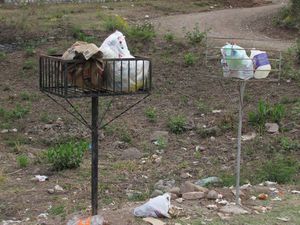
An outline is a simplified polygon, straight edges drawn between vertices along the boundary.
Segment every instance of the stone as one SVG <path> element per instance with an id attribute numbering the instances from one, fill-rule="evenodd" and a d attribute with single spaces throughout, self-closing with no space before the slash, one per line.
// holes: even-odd
<path id="1" fill-rule="evenodd" d="M 182 203 L 183 202 L 183 198 L 177 198 L 175 201 L 179 203 Z"/>
<path id="2" fill-rule="evenodd" d="M 204 192 L 186 192 L 188 193 L 184 193 L 182 196 L 183 199 L 188 200 L 195 200 L 204 198 L 205 195 Z"/>
<path id="3" fill-rule="evenodd" d="M 179 197 L 174 193 L 171 193 L 170 192 L 171 200 L 175 200 Z"/>
<path id="4" fill-rule="evenodd" d="M 178 195 L 176 196 L 180 196 L 181 195 L 180 190 L 180 188 L 178 187 L 172 187 L 169 191 L 169 192 Z"/>
<path id="5" fill-rule="evenodd" d="M 161 195 L 165 194 L 160 190 L 157 190 L 157 189 L 153 191 L 150 197 L 152 198 L 156 197 L 160 195 Z"/>
<path id="6" fill-rule="evenodd" d="M 155 182 L 154 189 L 160 190 L 164 192 L 169 192 L 170 189 L 174 187 L 175 187 L 175 180 L 159 180 L 156 184 Z"/>
<path id="7" fill-rule="evenodd" d="M 210 190 L 207 195 L 207 199 L 214 200 L 218 199 L 218 193 L 214 190 Z"/>
<path id="8" fill-rule="evenodd" d="M 199 186 L 188 181 L 185 182 L 185 183 L 181 185 L 181 193 L 184 194 L 182 193 L 193 192 L 204 192 L 204 193 L 208 192 L 208 189 L 204 187 Z"/>
<path id="9" fill-rule="evenodd" d="M 244 141 L 248 141 L 254 139 L 255 139 L 256 135 L 257 136 L 255 132 L 250 132 L 252 133 L 248 133 L 246 134 L 241 136 L 243 142 Z"/>
<path id="10" fill-rule="evenodd" d="M 241 189 L 239 192 L 239 195 L 244 197 L 245 195 Z M 232 192 L 235 197 L 236 195 L 236 189 L 232 189 L 231 192 Z"/>
<path id="11" fill-rule="evenodd" d="M 132 160 L 139 159 L 143 157 L 143 154 L 136 148 L 132 147 L 132 148 L 125 149 L 122 153 L 121 157 L 119 157 L 123 160 Z"/>
<path id="12" fill-rule="evenodd" d="M 55 190 L 53 189 L 47 189 L 47 192 L 50 194 L 54 194 L 55 192 Z"/>
<path id="13" fill-rule="evenodd" d="M 218 206 L 213 204 L 211 205 L 207 205 L 206 207 L 210 210 L 217 210 L 218 208 Z"/>
<path id="14" fill-rule="evenodd" d="M 266 128 L 268 133 L 278 133 L 279 131 L 279 125 L 276 123 L 267 123 L 265 124 L 265 128 Z"/>
<path id="15" fill-rule="evenodd" d="M 122 149 L 126 148 L 126 146 L 125 142 L 120 141 L 115 141 L 112 145 L 114 150 L 115 149 Z"/>
<path id="16" fill-rule="evenodd" d="M 168 131 L 156 131 L 152 133 L 150 137 L 150 141 L 153 142 L 159 140 L 161 138 L 162 138 L 166 141 L 168 141 L 169 133 Z"/>
<path id="17" fill-rule="evenodd" d="M 55 185 L 54 189 L 56 193 L 57 192 L 64 192 L 64 189 L 59 185 Z"/>
<path id="18" fill-rule="evenodd" d="M 236 205 L 225 205 L 227 206 L 223 206 L 220 210 L 220 212 L 230 214 L 237 214 L 235 215 L 244 214 L 249 214 L 249 212 L 245 210 L 241 207 Z"/>
<path id="19" fill-rule="evenodd" d="M 216 177 L 209 177 L 202 179 L 195 182 L 195 184 L 202 187 L 206 185 L 213 184 L 217 184 L 221 182 L 222 180 L 220 178 Z"/>
<path id="20" fill-rule="evenodd" d="M 180 177 L 184 179 L 191 178 L 192 176 L 192 175 L 186 172 L 182 172 L 184 173 L 181 173 Z"/>

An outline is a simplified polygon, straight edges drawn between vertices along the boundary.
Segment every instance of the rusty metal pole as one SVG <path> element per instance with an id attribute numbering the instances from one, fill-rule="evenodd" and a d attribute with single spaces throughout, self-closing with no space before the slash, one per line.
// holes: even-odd
<path id="1" fill-rule="evenodd" d="M 91 197 L 92 215 L 97 215 L 98 213 L 98 118 L 99 114 L 98 105 L 98 97 L 92 97 L 92 155 L 91 170 L 92 175 L 91 184 Z"/>

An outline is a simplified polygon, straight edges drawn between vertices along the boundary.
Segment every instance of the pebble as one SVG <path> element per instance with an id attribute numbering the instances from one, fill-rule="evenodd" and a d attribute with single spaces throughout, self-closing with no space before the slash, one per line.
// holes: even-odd
<path id="1" fill-rule="evenodd" d="M 143 154 L 142 155 L 141 151 L 136 148 L 132 147 L 133 148 L 128 148 L 123 151 L 121 157 L 119 157 L 123 160 L 133 160 L 142 158 Z"/>
<path id="2" fill-rule="evenodd" d="M 182 198 L 177 198 L 175 201 L 179 203 L 181 203 L 185 200 Z"/>
<path id="3" fill-rule="evenodd" d="M 47 189 L 47 192 L 50 194 L 54 194 L 55 192 L 55 190 L 53 189 Z"/>
<path id="4" fill-rule="evenodd" d="M 10 131 L 7 129 L 3 129 L 2 131 L 1 129 L 1 134 L 8 133 Z"/>
<path id="5" fill-rule="evenodd" d="M 220 212 L 231 214 L 237 214 L 235 215 L 242 214 L 246 214 L 250 213 L 239 206 L 235 205 L 225 205 L 227 206 L 223 206 L 220 210 Z"/>
<path id="6" fill-rule="evenodd" d="M 169 191 L 169 192 L 177 195 L 178 196 L 180 196 L 180 193 L 181 191 L 179 187 L 172 187 Z"/>
<path id="7" fill-rule="evenodd" d="M 267 130 L 268 133 L 278 133 L 279 131 L 279 125 L 276 123 L 266 123 L 265 126 Z"/>
<path id="8" fill-rule="evenodd" d="M 164 191 L 158 190 L 157 189 L 153 191 L 150 197 L 152 198 L 156 197 L 160 195 L 161 195 L 165 194 L 162 192 Z"/>
<path id="9" fill-rule="evenodd" d="M 206 207 L 210 210 L 217 210 L 218 209 L 217 205 L 207 205 Z"/>
<path id="10" fill-rule="evenodd" d="M 186 192 L 188 193 L 184 193 L 182 196 L 183 199 L 190 200 L 195 200 L 204 198 L 205 195 L 204 192 Z"/>

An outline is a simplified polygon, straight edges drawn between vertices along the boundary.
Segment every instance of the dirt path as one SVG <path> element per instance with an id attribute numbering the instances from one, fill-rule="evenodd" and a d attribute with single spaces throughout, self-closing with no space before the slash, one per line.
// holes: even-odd
<path id="1" fill-rule="evenodd" d="M 283 0 L 277 0 L 272 2 L 274 4 L 251 8 L 242 8 L 226 9 L 222 10 L 191 14 L 170 16 L 158 18 L 153 21 L 154 25 L 160 34 L 163 34 L 169 31 L 173 33 L 180 38 L 184 37 L 185 33 L 182 29 L 192 30 L 198 22 L 201 31 L 209 30 L 209 36 L 221 38 L 222 37 L 254 39 L 259 41 L 243 41 L 238 41 L 239 44 L 247 45 L 250 47 L 254 46 L 269 49 L 283 50 L 290 46 L 293 41 L 275 39 L 271 37 L 268 37 L 262 33 L 253 29 L 251 24 L 260 23 L 258 22 L 264 23 L 264 19 L 272 14 L 276 13 L 279 9 L 285 5 L 287 1 Z"/>

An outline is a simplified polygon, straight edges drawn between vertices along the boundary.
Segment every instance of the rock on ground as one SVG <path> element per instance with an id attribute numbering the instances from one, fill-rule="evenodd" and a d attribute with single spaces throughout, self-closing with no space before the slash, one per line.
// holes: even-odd
<path id="1" fill-rule="evenodd" d="M 248 214 L 249 212 L 245 210 L 241 207 L 236 205 L 225 205 L 227 206 L 223 206 L 220 210 L 220 212 L 224 213 L 233 214 L 237 214 L 235 215 L 242 214 Z"/>
<path id="2" fill-rule="evenodd" d="M 136 148 L 132 147 L 132 148 L 125 149 L 122 153 L 121 158 L 123 160 L 132 160 L 139 159 L 143 157 L 143 154 Z"/>
<path id="3" fill-rule="evenodd" d="M 184 194 L 182 193 L 193 192 L 206 192 L 204 193 L 208 192 L 208 189 L 204 187 L 199 186 L 188 181 L 185 182 L 185 183 L 181 185 L 181 193 Z"/>
<path id="4" fill-rule="evenodd" d="M 185 193 L 182 195 L 183 199 L 188 200 L 195 200 L 204 198 L 205 195 L 204 192 L 188 192 L 186 193 Z"/>

